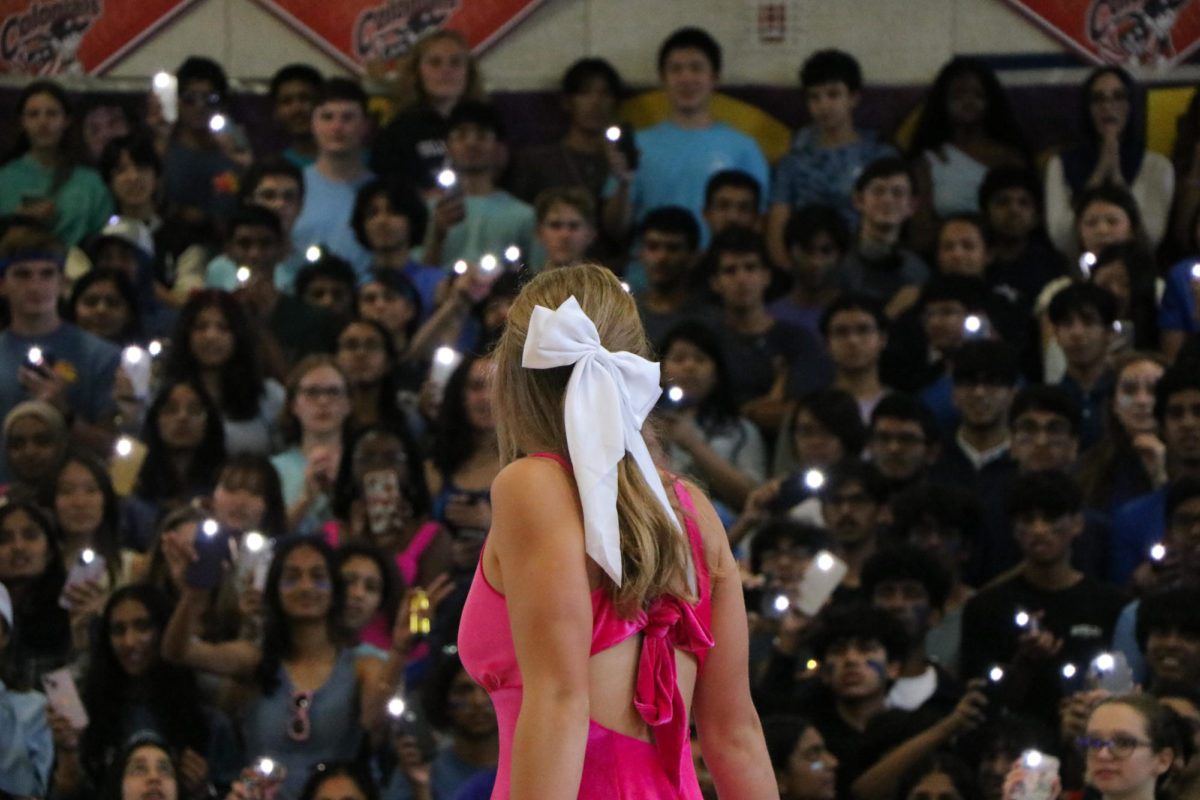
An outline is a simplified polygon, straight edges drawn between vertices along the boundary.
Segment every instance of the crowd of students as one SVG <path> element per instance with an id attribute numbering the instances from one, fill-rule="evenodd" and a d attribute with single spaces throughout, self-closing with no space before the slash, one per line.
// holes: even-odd
<path id="1" fill-rule="evenodd" d="M 772 169 L 754 139 L 712 116 L 722 50 L 706 31 L 685 27 L 662 43 L 656 64 L 669 106 L 667 120 L 637 132 L 617 123 L 624 82 L 608 61 L 584 57 L 562 76 L 563 137 L 548 145 L 512 143 L 462 36 L 438 30 L 417 42 L 399 82 L 399 114 L 374 131 L 361 85 L 296 64 L 275 74 L 268 94 L 285 149 L 266 153 L 236 121 L 221 66 L 192 56 L 175 71 L 177 116 L 157 91 L 136 110 L 86 98 L 80 109 L 56 83 L 34 80 L 20 92 L 16 142 L 0 169 L 0 376 L 0 478 L 0 798 L 485 798 L 498 760 L 495 713 L 456 657 L 457 621 L 491 521 L 489 488 L 500 467 L 490 395 L 494 368 L 489 352 L 527 275 L 594 261 L 623 276 L 662 364 L 664 397 L 647 433 L 663 469 L 694 479 L 710 493 L 743 566 L 753 685 L 781 795 L 792 800 L 1001 800 L 1037 771 L 1023 752 L 1058 758 L 1063 791 L 1116 798 L 1200 797 L 1200 359 L 1200 99 L 1182 117 L 1172 159 L 1146 149 L 1143 94 L 1121 68 L 1097 68 L 1081 88 L 1080 138 L 1038 166 L 993 71 L 977 59 L 955 58 L 936 75 L 910 131 L 896 140 L 855 125 L 864 77 L 851 54 L 821 49 L 804 59 L 799 82 L 811 121 Z M 805 603 L 831 562 L 846 568 L 818 612 Z"/>

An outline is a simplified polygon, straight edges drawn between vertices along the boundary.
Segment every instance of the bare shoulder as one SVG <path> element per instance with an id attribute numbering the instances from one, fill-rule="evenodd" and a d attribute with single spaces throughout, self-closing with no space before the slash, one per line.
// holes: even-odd
<path id="1" fill-rule="evenodd" d="M 721 566 L 725 558 L 724 554 L 729 550 L 728 540 L 723 523 L 705 492 L 689 480 L 682 478 L 678 478 L 691 498 L 695 510 L 694 518 L 699 528 L 704 546 L 705 558 L 710 570 L 714 571 Z"/>
<path id="2" fill-rule="evenodd" d="M 494 504 L 497 496 L 506 500 L 539 497 L 548 492 L 561 489 L 568 495 L 574 494 L 574 483 L 572 477 L 566 468 L 553 459 L 532 457 L 525 457 L 512 462 L 502 468 L 493 480 L 491 492 Z"/>
<path id="3" fill-rule="evenodd" d="M 572 476 L 562 465 L 551 459 L 541 458 L 522 458 L 507 465 L 498 473 L 492 484 L 491 497 L 493 509 L 493 533 L 503 537 L 506 531 L 517 530 L 523 535 L 545 529 L 547 525 L 561 530 L 565 522 L 577 517 L 582 525 L 578 494 Z"/>

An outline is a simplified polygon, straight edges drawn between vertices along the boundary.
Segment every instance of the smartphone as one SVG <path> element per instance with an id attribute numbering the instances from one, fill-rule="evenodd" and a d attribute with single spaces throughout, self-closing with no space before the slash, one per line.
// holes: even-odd
<path id="1" fill-rule="evenodd" d="M 463 354 L 447 345 L 436 349 L 429 373 L 429 380 L 440 396 L 454 371 L 463 360 Z"/>
<path id="2" fill-rule="evenodd" d="M 39 346 L 31 346 L 27 351 L 23 363 L 25 367 L 36 371 L 44 375 L 48 374 L 55 362 L 53 355 L 47 350 Z"/>
<path id="3" fill-rule="evenodd" d="M 1011 800 L 1052 800 L 1056 793 L 1056 781 L 1059 776 L 1060 761 L 1055 757 L 1036 750 L 1026 750 L 1022 754 L 1017 764 L 1014 768 L 1015 774 L 1006 784 L 1005 797 Z"/>
<path id="4" fill-rule="evenodd" d="M 810 562 L 800 582 L 798 595 L 795 600 L 795 606 L 803 613 L 811 617 L 817 614 L 848 572 L 847 564 L 831 552 L 822 550 L 818 552 Z"/>
<path id="5" fill-rule="evenodd" d="M 1061 665 L 1059 682 L 1061 693 L 1064 697 L 1086 690 L 1087 686 L 1087 672 L 1070 661 Z"/>
<path id="6" fill-rule="evenodd" d="M 683 408 L 687 398 L 685 392 L 681 387 L 672 385 L 664 388 L 657 403 L 659 410 L 666 412 L 676 412 Z"/>
<path id="7" fill-rule="evenodd" d="M 391 721 L 391 734 L 394 739 L 402 737 L 412 737 L 426 762 L 433 757 L 436 752 L 436 744 L 430 727 L 425 722 L 415 705 L 406 701 L 403 697 L 397 695 L 390 699 L 387 705 L 388 714 Z"/>
<path id="8" fill-rule="evenodd" d="M 636 146 L 634 139 L 632 126 L 627 123 L 609 127 L 605 136 L 613 142 L 625 157 L 629 170 L 637 170 L 639 163 L 639 156 L 640 152 Z"/>
<path id="9" fill-rule="evenodd" d="M 68 668 L 62 668 L 42 675 L 42 684 L 50 706 L 59 714 L 66 718 L 75 729 L 80 730 L 87 726 L 89 720 L 74 680 Z"/>
<path id="10" fill-rule="evenodd" d="M 393 469 L 369 471 L 363 475 L 364 499 L 367 513 L 369 529 L 373 535 L 379 536 L 388 532 L 397 522 L 400 499 L 398 476 Z"/>
<path id="11" fill-rule="evenodd" d="M 149 394 L 150 388 L 152 365 L 152 359 L 147 351 L 137 346 L 128 346 L 122 352 L 122 368 L 129 379 L 135 396 L 142 400 Z"/>
<path id="12" fill-rule="evenodd" d="M 981 689 L 988 702 L 987 715 L 991 717 L 999 712 L 1003 705 L 1003 693 L 1005 685 L 1006 671 L 1003 665 L 993 664 L 984 674 L 984 685 Z"/>
<path id="13" fill-rule="evenodd" d="M 98 581 L 103 577 L 106 567 L 106 562 L 104 557 L 90 548 L 85 548 L 71 568 L 64 583 L 64 587 L 58 601 L 61 608 L 69 610 L 70 606 L 66 599 L 67 589 L 72 586 L 81 584 L 90 581 Z"/>
<path id="14" fill-rule="evenodd" d="M 223 565 L 230 555 L 229 543 L 231 532 L 212 519 L 207 519 L 198 526 L 194 542 L 197 558 L 188 564 L 185 571 L 185 581 L 188 586 L 204 589 L 211 589 L 220 584 L 223 572 Z"/>
<path id="15" fill-rule="evenodd" d="M 806 470 L 795 472 L 783 481 L 776 496 L 768 505 L 768 510 L 777 514 L 782 514 L 817 493 L 824 484 L 825 480 L 824 472 L 816 468 L 810 468 Z"/>
<path id="16" fill-rule="evenodd" d="M 274 541 L 255 530 L 244 534 L 236 548 L 236 558 L 238 582 L 238 587 L 250 586 L 261 593 L 265 588 L 267 575 L 273 556 Z"/>
<path id="17" fill-rule="evenodd" d="M 462 189 L 456 171 L 449 167 L 445 167 L 437 172 L 435 176 L 436 183 L 445 193 L 446 197 L 462 197 Z"/>
<path id="18" fill-rule="evenodd" d="M 1133 671 L 1123 652 L 1119 651 L 1101 653 L 1094 658 L 1088 668 L 1088 675 L 1089 683 L 1093 688 L 1102 689 L 1114 694 L 1123 694 L 1133 691 L 1135 684 Z"/>
<path id="19" fill-rule="evenodd" d="M 124 435 L 119 437 L 114 445 L 114 452 L 109 465 L 109 471 L 115 493 L 121 497 L 126 497 L 132 494 L 148 451 L 147 446 L 138 439 Z"/>
<path id="20" fill-rule="evenodd" d="M 257 798 L 265 796 L 265 789 L 282 783 L 287 774 L 286 768 L 269 757 L 264 756 L 255 760 L 252 769 L 252 775 L 242 780 L 248 798 Z"/>

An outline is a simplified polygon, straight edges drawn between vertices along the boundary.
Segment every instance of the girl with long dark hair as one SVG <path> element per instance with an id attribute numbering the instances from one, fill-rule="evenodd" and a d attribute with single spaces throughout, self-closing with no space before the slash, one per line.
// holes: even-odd
<path id="1" fill-rule="evenodd" d="M 349 760 L 358 756 L 366 732 L 377 733 L 388 698 L 396 691 L 408 641 L 408 619 L 394 629 L 389 661 L 357 656 L 342 645 L 341 630 L 344 592 L 332 549 L 319 539 L 298 536 L 279 545 L 269 570 L 264 591 L 265 623 L 261 646 L 247 640 L 210 644 L 194 638 L 195 619 L 208 603 L 208 590 L 187 587 L 172 616 L 163 639 L 163 656 L 183 666 L 234 679 L 240 690 L 240 727 L 247 754 L 271 757 L 288 772 L 276 796 L 280 800 L 294 800 L 300 795 L 308 765 L 321 761 Z"/>
<path id="2" fill-rule="evenodd" d="M 432 518 L 445 523 L 457 534 L 472 534 L 480 543 L 491 524 L 490 486 L 500 468 L 496 435 L 491 403 L 495 366 L 491 359 L 467 354 L 448 381 L 440 407 L 432 458 L 427 462 L 426 474 L 433 497 Z"/>
<path id="3" fill-rule="evenodd" d="M 0 504 L 0 582 L 8 589 L 13 611 L 13 636 L 7 652 L 8 674 L 22 686 L 38 686 L 40 676 L 67 663 L 72 655 L 70 617 L 57 603 L 66 579 L 52 520 L 33 500 L 15 497 L 10 493 Z"/>
<path id="4" fill-rule="evenodd" d="M 71 151 L 66 133 L 71 120 L 71 104 L 65 91 L 54 82 L 34 81 L 26 86 L 18 97 L 17 108 L 20 130 L 17 143 L 0 168 L 0 215 L 17 213 L 38 218 L 54 231 L 55 235 L 68 246 L 76 244 L 87 234 L 99 229 L 113 213 L 112 200 L 103 182 L 95 171 L 83 165 Z"/>
<path id="5" fill-rule="evenodd" d="M 1082 140 L 1049 159 L 1045 174 L 1045 204 L 1047 233 L 1060 252 L 1072 253 L 1072 222 L 1079 195 L 1087 189 L 1110 184 L 1129 190 L 1140 210 L 1151 245 L 1156 246 L 1165 234 L 1175 179 L 1172 163 L 1165 157 L 1147 149 L 1145 140 L 1144 95 L 1131 76 L 1122 67 L 1104 66 L 1093 71 L 1083 85 L 1081 95 Z"/>
<path id="6" fill-rule="evenodd" d="M 142 438 L 148 450 L 140 471 L 136 492 L 140 498 L 165 510 L 185 503 L 195 497 L 209 495 L 214 487 L 217 472 L 225 459 L 225 435 L 218 409 L 201 383 L 188 379 L 167 380 L 147 411 Z"/>
<path id="7" fill-rule="evenodd" d="M 396 378 L 399 355 L 396 350 L 393 336 L 377 320 L 357 319 L 346 324 L 338 334 L 335 357 L 337 364 L 349 380 L 350 396 L 352 408 L 350 427 L 357 429 L 380 423 L 398 427 L 407 425 L 406 418 L 397 401 L 399 387 Z"/>
<path id="8" fill-rule="evenodd" d="M 926 97 L 909 150 L 909 156 L 913 161 L 918 202 L 910 227 L 910 240 L 918 248 L 932 243 L 937 220 L 953 213 L 978 212 L 978 189 L 989 169 L 999 166 L 1025 166 L 1028 162 L 1027 147 L 1005 92 L 992 69 L 979 59 L 957 56 L 941 69 Z"/>
<path id="9" fill-rule="evenodd" d="M 105 604 L 93 645 L 89 670 L 80 692 L 91 723 L 60 749 L 56 770 L 56 788 L 66 797 L 83 795 L 86 786 L 102 786 L 106 774 L 115 766 L 123 745 L 135 734 L 151 732 L 180 755 L 180 780 L 190 795 L 212 782 L 220 786 L 228 785 L 237 767 L 232 729 L 225 717 L 203 705 L 193 671 L 165 662 L 159 653 L 161 639 L 171 613 L 167 598 L 148 584 L 132 584 L 115 591 Z"/>
<path id="10" fill-rule="evenodd" d="M 284 404 L 285 392 L 279 383 L 264 376 L 259 357 L 258 340 L 241 305 L 230 293 L 217 290 L 207 290 L 192 295 L 181 311 L 165 371 L 168 378 L 177 380 L 192 379 L 202 383 L 220 410 L 225 430 L 226 446 L 230 452 L 254 452 L 270 454 L 275 438 L 275 421 Z"/>

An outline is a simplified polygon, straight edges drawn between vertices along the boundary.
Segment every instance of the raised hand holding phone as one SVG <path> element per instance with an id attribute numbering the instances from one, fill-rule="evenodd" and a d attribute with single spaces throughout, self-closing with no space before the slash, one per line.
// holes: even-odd
<path id="1" fill-rule="evenodd" d="M 81 730 L 87 727 L 89 720 L 73 677 L 68 668 L 62 668 L 45 674 L 42 678 L 42 684 L 50 707 L 69 722 L 74 729 Z"/>
<path id="2" fill-rule="evenodd" d="M 185 568 L 185 582 L 190 587 L 202 589 L 213 589 L 220 583 L 223 573 L 223 564 L 230 558 L 229 531 L 225 529 L 214 519 L 209 518 L 198 527 L 193 541 L 196 557 Z"/>

